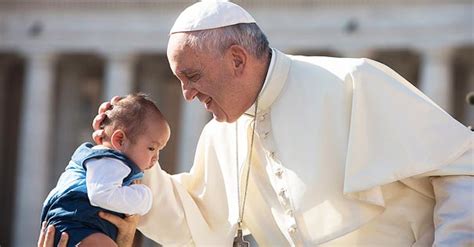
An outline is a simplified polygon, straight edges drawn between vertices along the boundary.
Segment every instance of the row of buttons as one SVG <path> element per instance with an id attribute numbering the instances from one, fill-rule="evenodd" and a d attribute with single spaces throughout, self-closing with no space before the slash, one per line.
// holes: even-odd
<path id="1" fill-rule="evenodd" d="M 286 216 L 284 220 L 288 232 L 293 239 L 297 230 L 297 226 L 296 221 L 290 200 L 290 198 L 285 181 L 284 176 L 285 170 L 278 160 L 275 150 L 274 141 L 271 137 L 271 123 L 270 118 L 268 112 L 264 112 L 256 118 L 258 119 L 257 130 L 258 136 L 259 136 L 264 149 L 268 150 L 267 154 L 271 163 L 271 167 L 272 171 L 276 178 L 272 180 L 273 186 L 276 191 L 278 191 L 277 195 L 280 202 L 285 211 Z"/>

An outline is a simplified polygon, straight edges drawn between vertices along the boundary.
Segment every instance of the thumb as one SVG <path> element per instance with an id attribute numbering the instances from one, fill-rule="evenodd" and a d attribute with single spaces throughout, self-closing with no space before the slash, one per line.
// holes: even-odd
<path id="1" fill-rule="evenodd" d="M 102 129 L 98 130 L 97 130 L 92 133 L 92 138 L 96 144 L 101 145 L 103 142 L 103 138 L 105 134 L 105 131 Z"/>
<path id="2" fill-rule="evenodd" d="M 99 212 L 99 216 L 103 219 L 108 221 L 113 224 L 118 228 L 119 228 L 124 224 L 124 220 L 121 218 L 115 215 L 101 211 Z"/>

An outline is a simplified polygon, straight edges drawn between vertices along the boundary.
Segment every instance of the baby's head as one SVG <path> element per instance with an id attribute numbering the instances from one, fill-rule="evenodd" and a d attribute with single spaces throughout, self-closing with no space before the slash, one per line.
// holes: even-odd
<path id="1" fill-rule="evenodd" d="M 107 117 L 103 120 L 102 125 L 106 135 L 103 139 L 103 145 L 122 152 L 135 162 L 142 171 L 151 168 L 159 158 L 159 151 L 164 148 L 170 136 L 170 129 L 166 120 L 155 104 L 144 94 L 139 93 L 128 95 L 113 105 L 111 110 L 106 111 Z"/>

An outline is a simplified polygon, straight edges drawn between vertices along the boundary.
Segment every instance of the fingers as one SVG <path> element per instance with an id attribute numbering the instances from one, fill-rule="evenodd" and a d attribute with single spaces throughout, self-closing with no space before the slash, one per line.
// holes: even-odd
<path id="1" fill-rule="evenodd" d="M 129 223 L 132 223 L 134 228 L 136 228 L 137 223 L 138 224 L 140 217 L 140 215 L 136 214 L 132 215 L 128 215 L 125 217 L 125 221 Z"/>
<path id="2" fill-rule="evenodd" d="M 94 119 L 92 123 L 92 128 L 93 126 L 94 131 L 92 135 L 92 139 L 93 139 L 95 143 L 99 145 L 102 144 L 103 137 L 105 136 L 105 133 L 103 129 L 100 129 L 100 126 L 103 120 L 105 119 L 106 115 L 105 113 L 100 113 L 102 114 L 98 114 Z"/>
<path id="3" fill-rule="evenodd" d="M 115 104 L 120 101 L 123 97 L 119 96 L 114 96 L 111 100 L 110 102 L 105 102 L 100 105 L 98 110 L 98 114 L 104 113 L 106 111 L 110 109 L 113 104 Z"/>
<path id="4" fill-rule="evenodd" d="M 96 130 L 100 129 L 100 126 L 102 122 L 106 116 L 105 112 L 108 110 L 112 109 L 112 105 L 116 103 L 122 99 L 122 97 L 118 96 L 114 96 L 111 100 L 110 102 L 104 102 L 100 105 L 98 110 L 98 114 L 94 119 L 92 125 L 93 129 Z"/>
<path id="5" fill-rule="evenodd" d="M 46 229 L 45 241 L 44 239 L 42 247 L 53 247 L 54 241 L 54 239 L 55 229 L 53 225 L 49 225 Z"/>
<path id="6" fill-rule="evenodd" d="M 98 113 L 100 114 L 96 115 L 94 119 L 93 118 L 92 126 L 94 130 L 99 130 L 100 128 L 100 126 L 103 120 L 105 119 L 106 115 L 105 113 Z"/>
<path id="7" fill-rule="evenodd" d="M 112 104 L 109 102 L 103 102 L 99 107 L 97 116 L 93 119 L 92 126 L 94 130 L 96 130 L 100 129 L 100 126 L 103 120 L 105 119 L 106 115 L 105 113 L 106 111 L 111 109 L 112 108 Z"/>
<path id="8" fill-rule="evenodd" d="M 131 182 L 134 184 L 142 184 L 142 180 L 141 179 L 137 179 Z"/>
<path id="9" fill-rule="evenodd" d="M 61 237 L 57 246 L 58 247 L 65 247 L 67 246 L 68 238 L 68 234 L 64 232 L 61 235 Z"/>
<path id="10" fill-rule="evenodd" d="M 98 113 L 99 114 L 101 114 L 110 109 L 111 109 L 111 104 L 112 106 L 111 102 L 107 102 L 109 101 L 103 103 L 99 106 Z"/>
<path id="11" fill-rule="evenodd" d="M 119 231 L 118 235 L 116 239 L 118 246 L 132 246 L 134 237 L 136 230 L 137 225 L 140 218 L 140 216 L 138 215 L 128 215 L 124 218 L 123 223 L 120 227 L 118 225 L 118 231 Z"/>
<path id="12" fill-rule="evenodd" d="M 37 244 L 38 247 L 42 247 L 44 244 L 45 237 L 45 233 L 46 225 L 47 225 L 46 221 L 43 221 L 42 224 L 39 237 Z"/>
<path id="13" fill-rule="evenodd" d="M 111 103 L 114 104 L 121 100 L 123 97 L 119 96 L 115 96 L 111 99 Z"/>
<path id="14" fill-rule="evenodd" d="M 99 212 L 99 216 L 103 219 L 104 219 L 115 225 L 116 227 L 120 229 L 124 224 L 126 224 L 125 220 L 115 215 L 109 213 L 101 212 L 103 211 Z"/>
<path id="15" fill-rule="evenodd" d="M 55 228 L 53 225 L 47 226 L 47 222 L 43 220 L 37 247 L 53 247 L 54 242 Z M 58 247 L 66 247 L 67 245 L 68 239 L 69 237 L 67 233 L 63 232 L 61 235 L 59 242 L 57 246 Z"/>
<path id="16" fill-rule="evenodd" d="M 97 130 L 92 133 L 92 138 L 97 145 L 101 145 L 103 143 L 103 139 L 105 135 L 105 131 L 101 129 L 99 130 Z"/>

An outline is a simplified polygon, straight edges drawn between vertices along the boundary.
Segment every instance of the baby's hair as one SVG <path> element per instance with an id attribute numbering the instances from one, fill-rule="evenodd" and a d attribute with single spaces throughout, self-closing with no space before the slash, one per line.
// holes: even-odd
<path id="1" fill-rule="evenodd" d="M 126 96 L 117 102 L 112 104 L 112 109 L 106 111 L 106 116 L 102 123 L 101 128 L 105 129 L 107 137 L 110 138 L 113 132 L 118 129 L 123 130 L 130 141 L 135 142 L 137 137 L 146 132 L 146 125 L 144 124 L 147 117 L 151 116 L 151 114 L 158 114 L 159 117 L 164 120 L 163 116 L 154 102 L 149 97 L 149 96 L 143 93 L 134 93 Z"/>

